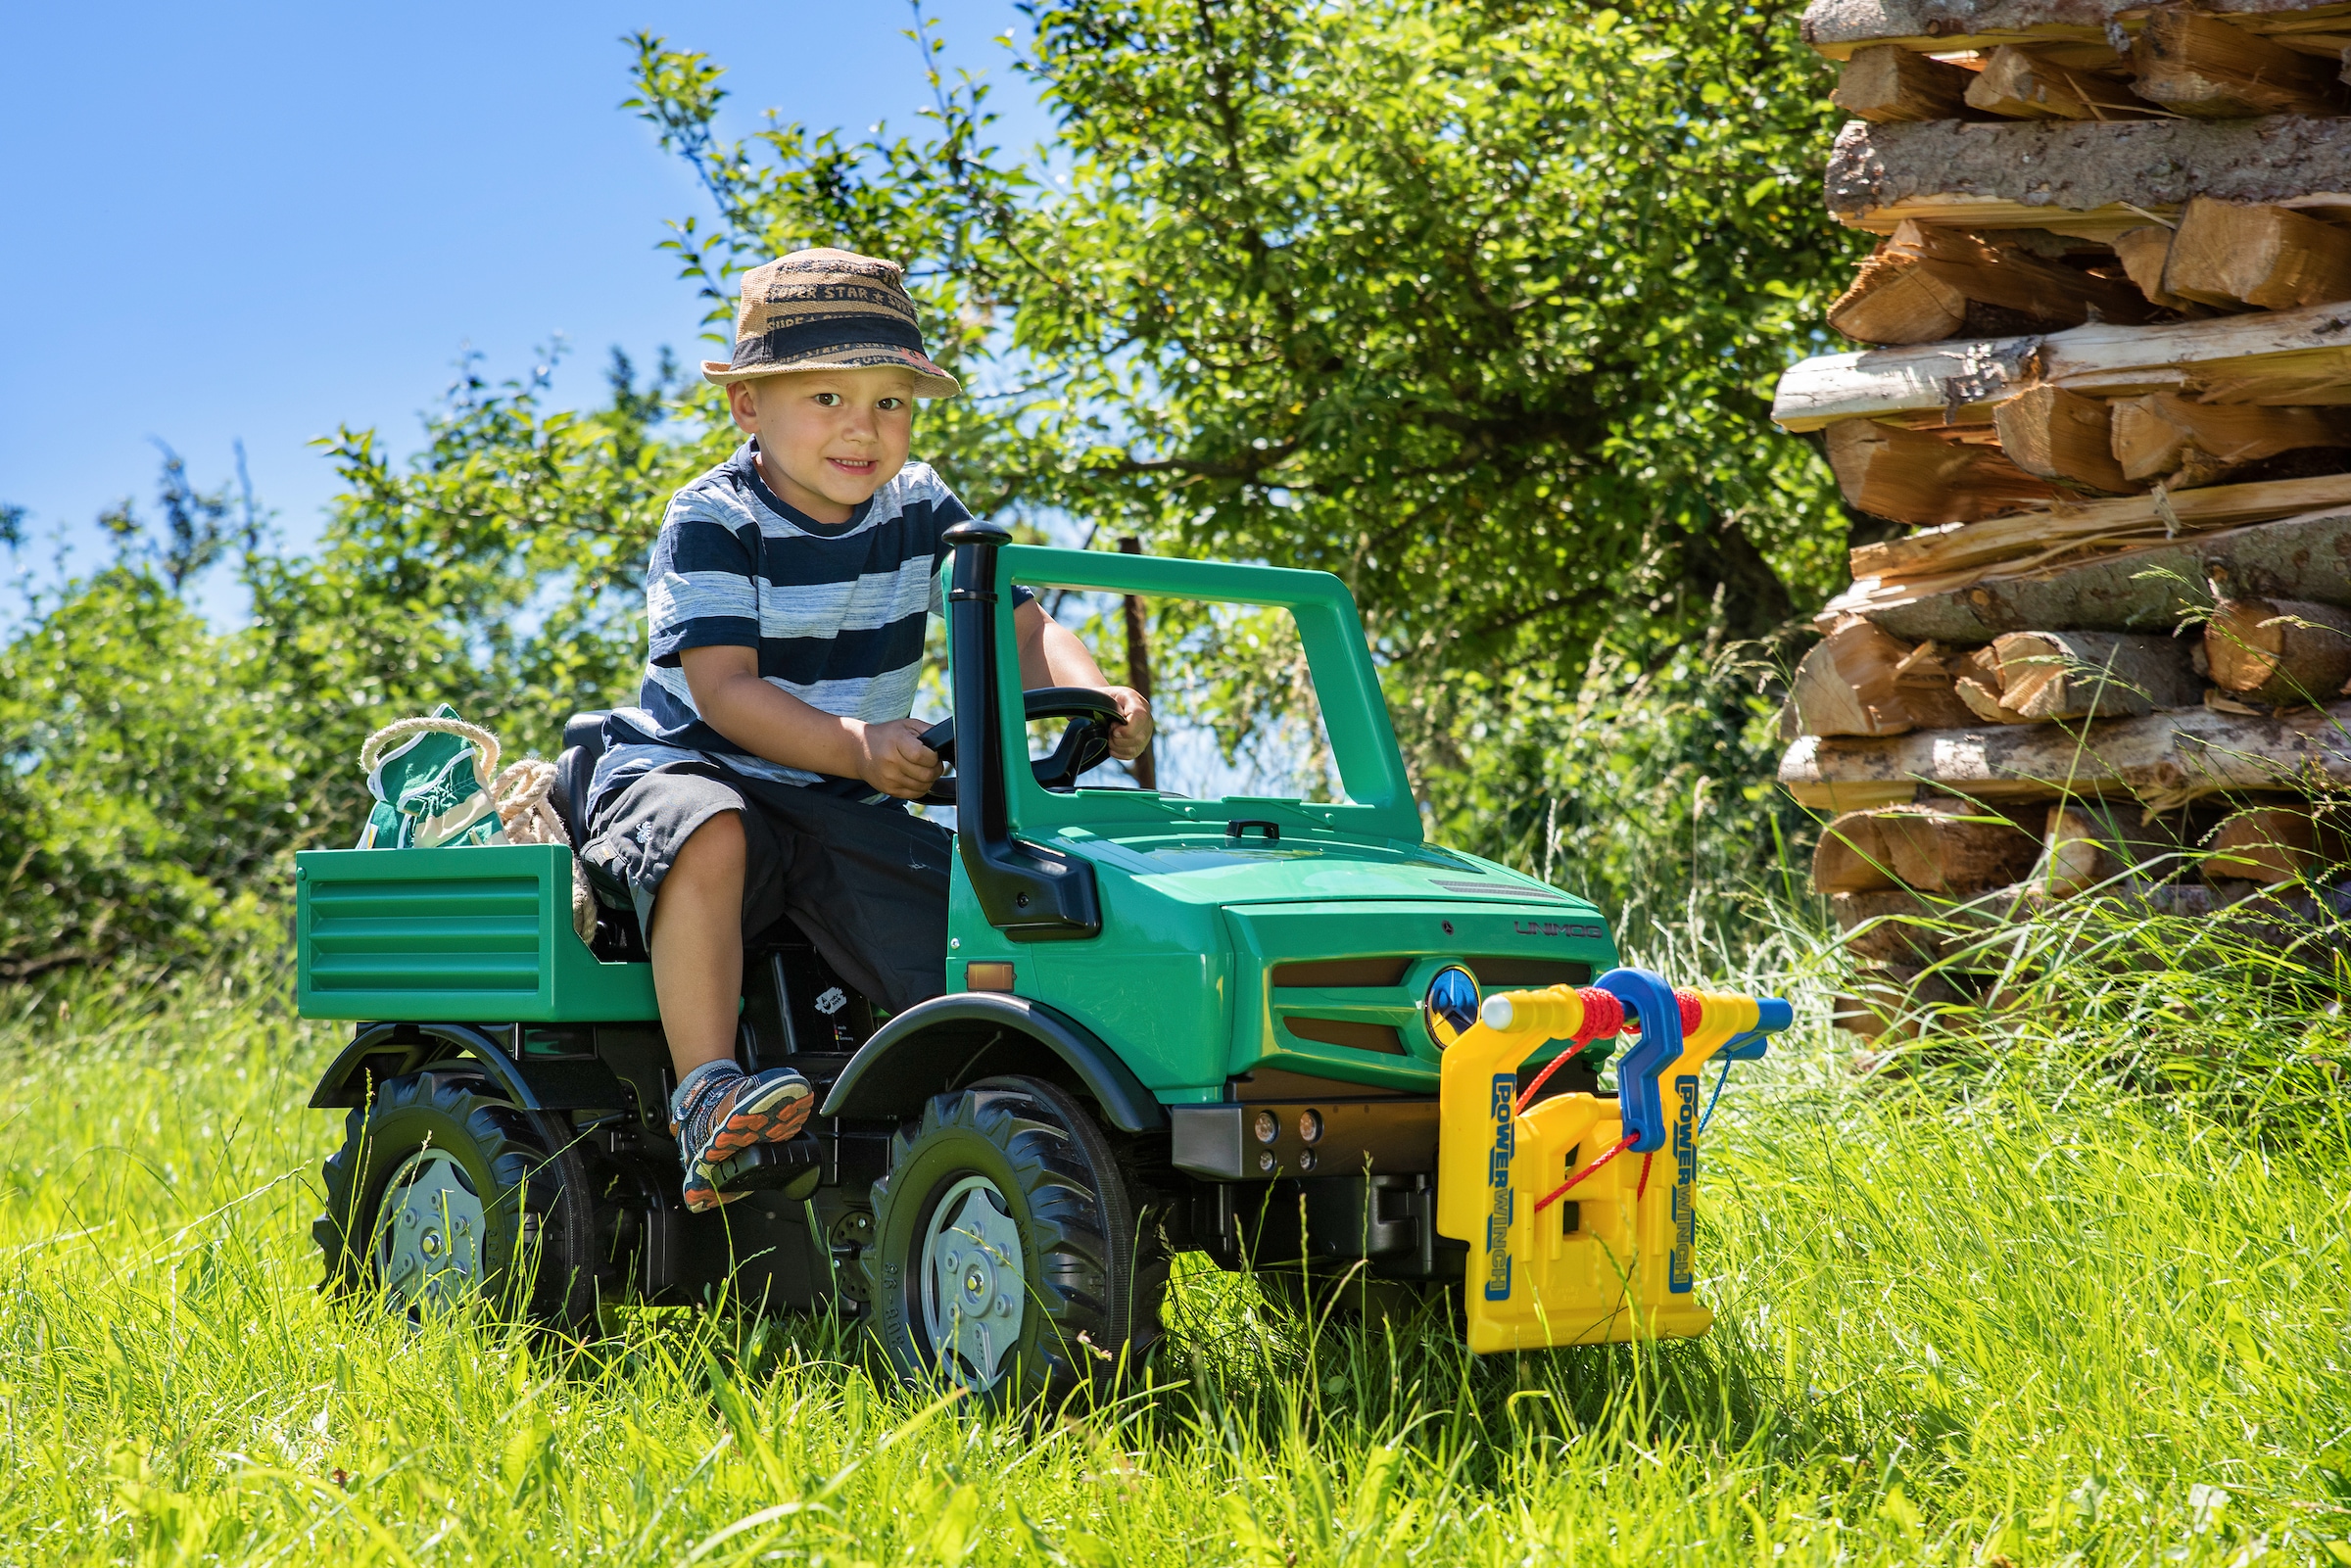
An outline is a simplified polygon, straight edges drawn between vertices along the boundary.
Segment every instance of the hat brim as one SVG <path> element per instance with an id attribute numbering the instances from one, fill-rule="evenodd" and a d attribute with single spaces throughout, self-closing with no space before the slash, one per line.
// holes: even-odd
<path id="1" fill-rule="evenodd" d="M 937 399 L 958 396 L 961 383 L 926 356 L 914 351 L 888 345 L 853 345 L 831 349 L 801 360 L 736 365 L 728 361 L 704 360 L 700 368 L 706 381 L 722 386 L 754 379 L 808 372 L 888 369 L 903 370 L 913 376 L 917 398 Z"/>

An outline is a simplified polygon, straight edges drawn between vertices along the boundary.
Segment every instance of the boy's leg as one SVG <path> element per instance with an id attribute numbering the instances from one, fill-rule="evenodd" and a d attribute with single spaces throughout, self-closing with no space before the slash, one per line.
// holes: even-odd
<path id="1" fill-rule="evenodd" d="M 759 1142 L 785 1142 L 798 1135 L 815 1104 L 805 1077 L 786 1068 L 746 1076 L 735 1059 L 744 927 L 774 918 L 778 846 L 775 832 L 731 782 L 703 764 L 657 769 L 600 805 L 585 856 L 629 882 L 647 931 L 658 1002 L 678 1079 L 670 1109 L 686 1172 L 685 1197 L 690 1210 L 704 1211 L 728 1200 L 715 1187 L 718 1168 Z"/>

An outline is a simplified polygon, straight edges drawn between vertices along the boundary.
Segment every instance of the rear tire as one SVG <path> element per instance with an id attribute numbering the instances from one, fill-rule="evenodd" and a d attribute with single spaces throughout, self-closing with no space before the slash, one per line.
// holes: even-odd
<path id="1" fill-rule="evenodd" d="M 586 1159 L 534 1126 L 535 1117 L 473 1074 L 439 1070 L 388 1079 L 347 1117 L 346 1143 L 323 1164 L 326 1208 L 312 1227 L 326 1263 L 325 1289 L 352 1294 L 380 1289 L 386 1307 L 415 1322 L 473 1299 L 486 1300 L 545 1325 L 577 1330 L 592 1328 L 608 1270 L 601 1256 L 604 1235 Z"/>
<path id="2" fill-rule="evenodd" d="M 1055 1085 L 1030 1077 L 1000 1077 L 931 1099 L 917 1127 L 893 1139 L 889 1171 L 873 1186 L 874 1230 L 859 1258 L 881 1350 L 896 1375 L 913 1384 L 941 1378 L 1009 1404 L 1103 1386 L 1141 1364 L 1160 1337 L 1159 1309 L 1168 1282 L 1165 1251 L 1141 1233 L 1136 1202 L 1106 1135 L 1084 1104 Z"/>

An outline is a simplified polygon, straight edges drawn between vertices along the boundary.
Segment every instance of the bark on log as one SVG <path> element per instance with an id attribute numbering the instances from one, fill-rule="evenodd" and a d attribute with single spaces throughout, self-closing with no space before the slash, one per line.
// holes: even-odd
<path id="1" fill-rule="evenodd" d="M 1864 120 L 1878 123 L 1930 120 L 1961 117 L 1966 111 L 1965 95 L 1975 73 L 1959 66 L 1936 60 L 1913 51 L 1890 46 L 1857 50 L 1844 67 L 1830 102 Z"/>
<path id="2" fill-rule="evenodd" d="M 2198 196 L 2186 204 L 2167 251 L 2159 288 L 2169 295 L 2227 309 L 2284 309 L 2351 299 L 2351 231 L 2279 206 L 2237 204 Z"/>
<path id="3" fill-rule="evenodd" d="M 2146 0 L 1814 0 L 1803 13 L 1800 32 L 1805 42 L 1831 60 L 1843 60 L 1861 48 L 1891 43 L 1920 51 L 1948 52 L 1989 49 L 2006 43 L 2045 44 L 2059 39 L 2111 60 L 2107 26 L 2137 27 L 2146 12 Z M 2351 5 L 2333 0 L 2205 0 L 2204 9 L 2229 16 L 2232 24 L 2290 44 L 2297 31 L 2340 30 Z"/>
<path id="4" fill-rule="evenodd" d="M 1866 513 L 1917 526 L 1963 522 L 1998 516 L 2055 499 L 2059 493 L 2047 482 L 2023 473 L 1993 446 L 1944 442 L 1934 435 L 1857 419 L 1831 427 L 1827 439 L 1829 460 L 1847 501 Z"/>
<path id="5" fill-rule="evenodd" d="M 1910 344 L 1939 341 L 1967 331 L 1972 336 L 2068 328 L 2092 319 L 2131 322 L 2145 321 L 2153 309 L 2132 285 L 1951 230 L 1907 223 L 1864 261 L 1851 287 L 1828 308 L 1830 324 L 1849 339 L 1874 344 Z"/>
<path id="6" fill-rule="evenodd" d="M 2109 403 L 2052 387 L 2037 387 L 1997 405 L 1992 418 L 2002 451 L 2023 472 L 2076 489 L 2102 494 L 2126 494 L 2136 488 L 2127 476 L 2113 451 Z"/>
<path id="7" fill-rule="evenodd" d="M 1965 86 L 1965 104 L 1983 113 L 2013 119 L 2101 120 L 2152 118 L 2157 112 L 2122 82 L 2057 63 L 2021 48 L 2002 45 L 1991 52 L 1983 69 Z"/>
<path id="8" fill-rule="evenodd" d="M 2020 512 L 1954 528 L 1855 547 L 1849 554 L 1852 577 L 1916 580 L 1945 573 L 1980 572 L 1996 564 L 2027 558 L 2055 559 L 2067 549 L 2090 542 L 2111 546 L 2122 541 L 2168 537 L 2351 504 L 2351 474 L 2190 489 L 2176 496 L 2130 497 L 2085 502 L 2064 511 Z"/>
<path id="9" fill-rule="evenodd" d="M 2190 666 L 2190 641 L 2170 637 L 2124 633 L 2073 631 L 2035 631 L 2005 634 L 1993 643 L 2002 675 L 2001 707 L 2033 722 L 2143 716 L 2159 708 L 2186 707 L 2200 699 L 2203 685 Z"/>
<path id="10" fill-rule="evenodd" d="M 2333 71 L 2325 63 L 2220 20 L 2184 10 L 2158 10 L 2150 14 L 2132 45 L 2134 89 L 2138 96 L 2181 114 L 2207 119 L 2235 119 L 2279 115 L 2323 115 L 2341 112 L 2345 102 Z"/>
<path id="11" fill-rule="evenodd" d="M 1907 800 L 1923 783 L 1996 804 L 2060 796 L 2132 796 L 2163 810 L 2215 793 L 2351 786 L 2351 702 L 2269 718 L 2232 715 L 2202 708 L 2157 712 L 2147 717 L 2087 724 L 1926 732 L 1881 740 L 1799 738 L 1784 755 L 1778 776 L 1799 804 L 1840 812 Z"/>
<path id="12" fill-rule="evenodd" d="M 1815 356 L 1792 366 L 1779 381 L 1771 417 L 1791 432 L 1820 429 L 1848 418 L 1937 417 L 1957 425 L 1990 421 L 1997 404 L 2038 384 L 2108 398 L 2195 389 L 2203 402 L 2291 405 L 2351 404 L 2351 303 L 2139 327 L 2095 323 L 2045 336 L 1868 350 Z"/>
<path id="13" fill-rule="evenodd" d="M 1883 124 L 1849 121 L 1837 136 L 1824 176 L 1827 207 L 1840 221 L 1886 235 L 1907 219 L 1971 229 L 2049 229 L 2112 242 L 2116 235 L 2173 216 L 2193 197 L 2338 212 L 2351 208 L 2351 119 L 2273 116 L 2251 120 L 2020 121 Z"/>
<path id="14" fill-rule="evenodd" d="M 2310 601 L 2254 597 L 2222 600 L 2204 629 L 2204 651 L 2215 687 L 2248 700 L 2282 705 L 2325 704 L 2340 696 L 2351 674 L 2351 610 Z"/>
<path id="15" fill-rule="evenodd" d="M 2054 625 L 2098 630 L 2172 630 L 2189 615 L 2212 607 L 2212 583 L 2239 596 L 2288 596 L 2351 605 L 2351 513 L 2333 509 L 2271 523 L 2174 540 L 2021 575 L 1957 574 L 1956 582 L 1863 579 L 1820 612 L 1827 625 L 1858 612 L 1899 639 L 1957 643 L 1982 642 L 2003 632 Z"/>
<path id="16" fill-rule="evenodd" d="M 2112 401 L 2110 404 L 2110 449 L 2123 474 L 2135 484 L 2164 478 L 2172 491 L 2216 483 L 2243 465 L 2289 451 L 2351 445 L 2351 409 L 2205 404 L 2167 392 Z"/>
<path id="17" fill-rule="evenodd" d="M 2351 836 L 2332 813 L 2315 813 L 2306 805 L 2263 805 L 2236 812 L 2225 820 L 2203 845 L 2209 856 L 2202 865 L 2205 876 L 2210 879 L 2246 881 L 2271 886 L 2304 879 L 2351 861 Z"/>

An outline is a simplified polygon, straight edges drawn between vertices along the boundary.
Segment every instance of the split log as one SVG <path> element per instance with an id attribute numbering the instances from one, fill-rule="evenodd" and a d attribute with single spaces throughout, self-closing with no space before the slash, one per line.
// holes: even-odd
<path id="1" fill-rule="evenodd" d="M 1827 433 L 1828 458 L 1847 499 L 1865 513 L 1914 525 L 1965 522 L 1999 516 L 2055 499 L 2059 493 L 2047 482 L 2023 473 L 1995 446 L 1946 442 L 1933 435 L 1862 419 L 1832 426 Z"/>
<path id="2" fill-rule="evenodd" d="M 2000 707 L 2030 722 L 2138 717 L 2160 708 L 2185 707 L 2200 699 L 2202 684 L 2190 665 L 2190 642 L 2169 637 L 2123 633 L 2075 631 L 2007 633 L 1993 642 L 2001 677 Z"/>
<path id="3" fill-rule="evenodd" d="M 2159 286 L 2165 294 L 2223 309 L 2284 309 L 2351 299 L 2351 231 L 2280 206 L 2235 204 L 2199 196 L 2187 202 L 2168 246 Z"/>
<path id="4" fill-rule="evenodd" d="M 2073 488 L 2106 494 L 2124 494 L 2135 489 L 2113 454 L 2109 403 L 2046 385 L 2035 388 L 1997 405 L 1992 414 L 2002 451 L 2024 472 Z"/>
<path id="5" fill-rule="evenodd" d="M 1994 48 L 1981 71 L 1965 85 L 1964 103 L 1978 111 L 2006 118 L 2080 120 L 2105 120 L 2152 118 L 2157 112 L 2122 82 L 2056 63 L 2015 46 Z"/>
<path id="6" fill-rule="evenodd" d="M 1798 734 L 1884 736 L 1966 721 L 1966 714 L 1952 693 L 1950 674 L 1943 668 L 1932 643 L 1920 648 L 1891 637 L 1858 617 L 1835 627 L 1799 663 L 1791 692 L 1791 709 Z"/>
<path id="7" fill-rule="evenodd" d="M 1962 801 L 1944 801 L 1844 814 L 1825 826 L 1813 861 L 1813 890 L 1825 893 L 1857 892 L 1903 886 L 1933 893 L 1972 893 L 2013 882 L 2026 875 L 2039 855 L 2039 839 L 2011 819 Z"/>
<path id="8" fill-rule="evenodd" d="M 2163 271 L 2175 230 L 2163 224 L 2148 224 L 2115 235 L 2112 246 L 2129 278 L 2153 305 L 2197 316 L 2206 313 L 2205 309 L 2186 299 L 2165 292 L 2162 285 Z"/>
<path id="9" fill-rule="evenodd" d="M 2129 497 L 2084 502 L 2064 511 L 2023 511 L 1972 524 L 1855 547 L 1849 554 L 1853 578 L 1916 578 L 1977 570 L 2027 557 L 2055 558 L 2071 546 L 2092 542 L 2108 546 L 2135 539 L 2160 538 L 2351 505 L 2351 473 L 2304 479 L 2278 480 L 2187 490 L 2176 496 Z"/>
<path id="10" fill-rule="evenodd" d="M 1828 308 L 1829 323 L 1849 339 L 1875 344 L 1911 344 L 1937 341 L 1962 334 L 1978 338 L 2024 331 L 2061 330 L 2092 319 L 2137 322 L 2147 319 L 2152 307 L 2132 285 L 1949 229 L 1905 223 L 1863 263 L 1851 287 Z"/>
<path id="11" fill-rule="evenodd" d="M 1888 739 L 1799 738 L 1783 756 L 1778 778 L 1799 804 L 1839 812 L 1908 800 L 1923 784 L 1993 803 L 2074 796 L 2131 796 L 2165 809 L 2213 794 L 2351 784 L 2351 702 L 2272 717 L 2233 716 L 2201 707 L 2076 726 L 2045 725 L 1923 732 Z"/>
<path id="12" fill-rule="evenodd" d="M 2170 630 L 2215 603 L 2214 584 L 2224 595 L 2296 597 L 2351 605 L 2351 513 L 2331 509 L 2271 523 L 2166 541 L 2018 574 L 1961 572 L 1948 579 L 1863 578 L 1820 612 L 1827 625 L 1858 612 L 1897 638 L 1950 643 L 1979 643 L 2007 631 L 2056 626 L 2100 630 Z"/>
<path id="13" fill-rule="evenodd" d="M 2245 120 L 2158 119 L 2109 122 L 2066 120 L 1880 124 L 1849 121 L 1836 138 L 1825 174 L 1825 192 L 1831 214 L 1846 224 L 1888 235 L 1905 219 L 1971 229 L 2048 229 L 2111 242 L 2116 235 L 2173 216 L 2193 197 L 2339 212 L 2351 202 L 2351 119 L 2286 117 Z"/>
<path id="14" fill-rule="evenodd" d="M 1997 404 L 2038 384 L 2108 398 L 2196 387 L 2205 402 L 2278 405 L 2337 404 L 2351 402 L 2351 305 L 2339 304 L 2140 327 L 2095 323 L 2045 336 L 1871 350 L 1814 356 L 1792 366 L 1780 379 L 1771 417 L 1791 432 L 1820 429 L 1848 418 L 1927 417 L 1961 424 L 1990 421 Z"/>
<path id="15" fill-rule="evenodd" d="M 2351 446 L 2351 409 L 2206 404 L 2167 392 L 2114 401 L 2110 404 L 2111 451 L 2125 477 L 2136 483 L 2168 477 L 2168 488 L 2175 490 L 2210 485 L 2245 464 L 2295 451 Z"/>
<path id="16" fill-rule="evenodd" d="M 2302 880 L 2351 861 L 2351 834 L 2334 813 L 2300 804 L 2254 806 L 2226 818 L 2203 844 L 2208 856 L 2202 868 L 2206 878 L 2218 881 L 2247 881 L 2270 886 Z"/>
<path id="17" fill-rule="evenodd" d="M 2178 113 L 2203 119 L 2234 119 L 2278 115 L 2319 116 L 2340 113 L 2345 104 L 2333 71 L 2327 64 L 2212 17 L 2183 10 L 2157 10 L 2148 15 L 2133 44 L 2131 57 L 2136 95 Z"/>
<path id="18" fill-rule="evenodd" d="M 1956 694 L 1975 717 L 1987 723 L 2019 724 L 2034 722 L 2002 705 L 2004 682 L 1996 651 L 1988 646 L 1972 650 L 1964 659 L 1955 686 Z"/>
<path id="19" fill-rule="evenodd" d="M 2340 695 L 2351 677 L 2351 610 L 2318 602 L 2254 597 L 2223 600 L 2205 627 L 2203 648 L 2215 687 L 2249 700 L 2281 705 L 2323 704 Z"/>
<path id="20" fill-rule="evenodd" d="M 1861 119 L 1878 123 L 1956 119 L 1966 112 L 1966 92 L 1976 73 L 1963 68 L 1895 46 L 1857 50 L 1843 69 L 1830 102 Z"/>

